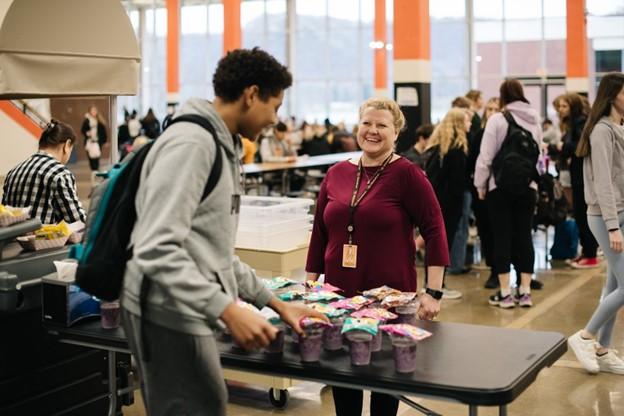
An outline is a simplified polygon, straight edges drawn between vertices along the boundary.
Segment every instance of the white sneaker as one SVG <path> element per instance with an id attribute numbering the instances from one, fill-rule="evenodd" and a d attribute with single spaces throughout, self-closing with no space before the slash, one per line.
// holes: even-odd
<path id="1" fill-rule="evenodd" d="M 442 288 L 443 295 L 443 299 L 459 299 L 463 296 L 461 292 L 460 291 L 446 288 Z"/>
<path id="2" fill-rule="evenodd" d="M 608 372 L 616 374 L 624 375 L 624 360 L 617 355 L 618 353 L 616 350 L 610 349 L 607 353 L 601 356 L 597 356 L 597 360 L 599 367 L 600 371 L 604 372 Z"/>
<path id="3" fill-rule="evenodd" d="M 568 344 L 583 367 L 590 373 L 597 374 L 600 370 L 596 353 L 596 344 L 594 340 L 586 340 L 581 337 L 581 332 L 580 330 L 568 338 Z"/>

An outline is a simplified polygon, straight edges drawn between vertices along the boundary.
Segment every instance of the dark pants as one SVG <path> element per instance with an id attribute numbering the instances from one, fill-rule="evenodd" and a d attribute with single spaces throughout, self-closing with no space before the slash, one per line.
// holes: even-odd
<path id="1" fill-rule="evenodd" d="M 526 193 L 519 195 L 512 195 L 497 189 L 487 193 L 487 201 L 491 227 L 493 231 L 494 255 L 494 267 L 497 273 L 504 274 L 510 272 L 510 266 L 512 263 L 518 273 L 533 273 L 534 261 L 534 250 L 532 238 L 532 222 L 537 196 L 535 190 L 529 189 Z"/>
<path id="2" fill-rule="evenodd" d="M 463 201 L 463 196 L 462 199 L 456 198 L 458 199 L 441 202 L 441 206 L 447 239 L 447 245 L 449 253 L 450 254 L 453 241 L 462 215 Z M 427 253 L 425 250 L 425 287 L 428 283 L 428 270 Z M 443 276 L 443 287 L 445 287 L 444 279 L 445 275 Z"/>
<path id="3" fill-rule="evenodd" d="M 98 171 L 99 169 L 99 162 L 100 162 L 99 158 L 96 159 L 88 158 L 91 171 Z"/>
<path id="4" fill-rule="evenodd" d="M 493 237 L 488 210 L 487 204 L 486 200 L 480 200 L 475 188 L 473 188 L 473 210 L 475 218 L 475 221 L 479 237 L 481 250 L 481 254 L 484 259 L 487 266 L 493 267 L 494 262 L 493 245 Z"/>
<path id="5" fill-rule="evenodd" d="M 573 160 L 570 167 L 570 171 L 572 186 L 573 214 L 579 230 L 579 236 L 582 249 L 581 253 L 583 257 L 590 258 L 596 257 L 597 253 L 598 244 L 588 225 L 587 218 L 587 206 L 584 197 L 584 188 L 582 164 L 582 160 Z"/>
<path id="6" fill-rule="evenodd" d="M 361 416 L 363 404 L 363 391 L 333 386 L 332 390 L 335 406 L 336 416 Z M 399 404 L 398 399 L 386 394 L 372 392 L 370 404 L 370 416 L 395 416 L 397 412 Z"/>

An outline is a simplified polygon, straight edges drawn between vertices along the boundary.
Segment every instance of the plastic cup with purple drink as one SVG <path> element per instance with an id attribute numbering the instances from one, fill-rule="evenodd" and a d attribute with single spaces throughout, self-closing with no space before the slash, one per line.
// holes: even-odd
<path id="1" fill-rule="evenodd" d="M 331 324 L 318 318 L 306 317 L 301 320 L 300 325 L 305 335 L 299 337 L 299 350 L 302 362 L 315 362 L 319 360 L 322 349 L 323 340 L 322 339 L 324 330 L 328 327 L 331 327 Z"/>
<path id="2" fill-rule="evenodd" d="M 347 332 L 345 336 L 350 343 L 349 352 L 350 350 L 351 364 L 357 366 L 364 366 L 370 364 L 371 356 L 371 340 L 373 339 L 373 335 L 365 331 L 356 330 Z"/>
<path id="3" fill-rule="evenodd" d="M 100 303 L 101 323 L 101 327 L 107 329 L 111 329 L 118 328 L 120 324 L 120 305 L 118 301 L 114 301 L 110 302 L 103 301 Z"/>
<path id="4" fill-rule="evenodd" d="M 402 323 L 414 325 L 417 323 L 417 313 L 419 306 L 419 302 L 410 302 L 410 303 L 396 307 L 395 311 L 398 316 L 396 323 Z"/>
<path id="5" fill-rule="evenodd" d="M 409 337 L 391 334 L 390 336 L 393 347 L 393 356 L 395 363 L 395 368 L 398 373 L 408 373 L 412 372 L 416 369 L 417 365 L 416 357 L 417 341 Z"/>
<path id="6" fill-rule="evenodd" d="M 276 335 L 273 341 L 264 349 L 267 354 L 283 354 L 284 341 L 286 329 L 286 324 L 278 318 L 274 318 L 269 320 L 272 325 L 276 327 L 277 331 Z"/>
<path id="7" fill-rule="evenodd" d="M 337 316 L 330 318 L 330 322 L 332 323 L 332 327 L 326 328 L 323 334 L 323 345 L 326 350 L 333 351 L 341 350 L 343 346 L 343 337 L 341 333 L 344 321 L 344 316 Z"/>

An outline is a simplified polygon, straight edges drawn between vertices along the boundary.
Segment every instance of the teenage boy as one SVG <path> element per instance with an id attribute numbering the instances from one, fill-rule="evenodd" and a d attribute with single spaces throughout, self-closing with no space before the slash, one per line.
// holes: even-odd
<path id="1" fill-rule="evenodd" d="M 241 262 L 233 253 L 241 189 L 239 163 L 241 148 L 239 135 L 255 139 L 264 128 L 277 122 L 277 111 L 282 103 L 284 90 L 292 84 L 292 78 L 287 69 L 266 52 L 256 48 L 252 50 L 234 50 L 220 60 L 213 78 L 213 85 L 216 97 L 212 103 L 201 99 L 189 99 L 176 115 L 193 114 L 205 117 L 216 130 L 216 138 L 201 126 L 187 122 L 173 123 L 155 142 L 144 163 L 136 198 L 137 220 L 132 234 L 133 258 L 128 261 L 122 298 L 124 328 L 133 354 L 136 358 L 143 383 L 142 395 L 149 415 L 226 415 L 227 395 L 214 330 L 220 322 L 227 327 L 238 344 L 249 350 L 266 346 L 275 338 L 277 330 L 262 317 L 237 305 L 236 301 L 239 296 L 260 308 L 268 304 L 298 333 L 302 333 L 298 321 L 304 316 L 323 316 L 305 307 L 287 304 L 275 298 L 249 266 Z M 215 187 L 203 200 L 202 195 L 217 156 L 221 152 L 221 172 Z"/>

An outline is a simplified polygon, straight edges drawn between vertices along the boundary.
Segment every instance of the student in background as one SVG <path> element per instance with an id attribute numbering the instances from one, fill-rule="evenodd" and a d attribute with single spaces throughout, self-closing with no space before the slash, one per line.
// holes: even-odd
<path id="1" fill-rule="evenodd" d="M 292 162 L 296 160 L 296 154 L 286 136 L 287 134 L 287 125 L 280 121 L 273 127 L 272 131 L 262 139 L 260 146 L 260 155 L 263 162 Z"/>
<path id="2" fill-rule="evenodd" d="M 423 170 L 430 155 L 430 151 L 427 150 L 428 145 L 428 141 L 434 129 L 434 126 L 430 124 L 423 124 L 417 128 L 415 133 L 416 137 L 416 143 L 405 152 L 401 154 L 404 157 L 416 164 Z"/>
<path id="3" fill-rule="evenodd" d="M 99 169 L 100 164 L 100 160 L 102 153 L 102 149 L 107 140 L 107 132 L 105 123 L 96 106 L 91 106 L 86 114 L 85 114 L 81 129 L 84 139 L 85 150 L 86 150 L 92 175 L 92 183 L 94 183 L 95 175 Z"/>
<path id="4" fill-rule="evenodd" d="M 30 214 L 32 218 L 39 218 L 43 224 L 57 223 L 63 220 L 68 223 L 79 221 L 86 222 L 86 215 L 76 192 L 76 181 L 72 172 L 65 166 L 68 162 L 77 138 L 72 127 L 53 118 L 40 135 L 38 152 L 9 171 L 4 182 L 2 204 L 17 207 L 32 207 Z"/>
<path id="5" fill-rule="evenodd" d="M 588 224 L 603 251 L 608 263 L 607 278 L 599 303 L 587 325 L 568 339 L 568 344 L 585 370 L 591 373 L 606 372 L 624 375 L 624 361 L 611 346 L 613 329 L 618 315 L 624 305 L 624 238 L 622 234 L 624 221 L 624 73 L 609 73 L 601 79 L 594 104 L 582 133 L 576 153 L 579 158 L 583 158 L 584 194 L 588 207 Z"/>

